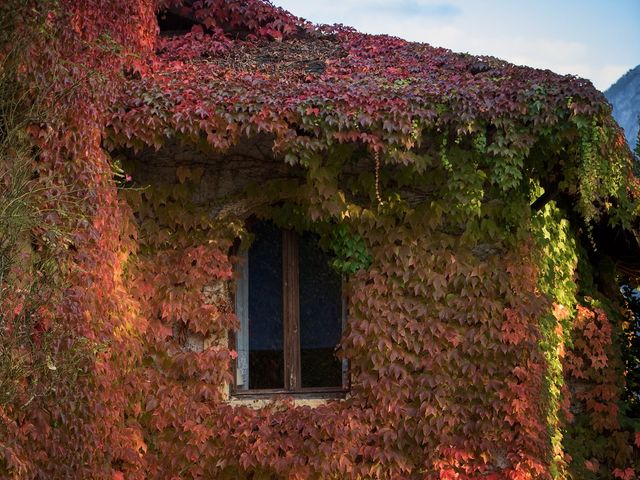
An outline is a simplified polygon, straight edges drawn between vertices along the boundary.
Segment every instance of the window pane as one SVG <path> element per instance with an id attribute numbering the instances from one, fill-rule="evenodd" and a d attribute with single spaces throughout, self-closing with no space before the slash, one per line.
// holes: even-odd
<path id="1" fill-rule="evenodd" d="M 284 368 L 282 302 L 282 231 L 270 222 L 258 222 L 250 229 L 255 235 L 255 239 L 249 251 L 249 350 L 249 389 L 270 388 L 284 388 Z"/>
<path id="2" fill-rule="evenodd" d="M 331 257 L 319 248 L 316 235 L 306 233 L 300 237 L 299 250 L 300 320 L 300 331 L 302 387 L 338 387 L 342 385 L 341 361 L 335 356 L 335 347 L 340 341 L 342 329 L 342 310 L 341 277 L 329 264 Z"/>

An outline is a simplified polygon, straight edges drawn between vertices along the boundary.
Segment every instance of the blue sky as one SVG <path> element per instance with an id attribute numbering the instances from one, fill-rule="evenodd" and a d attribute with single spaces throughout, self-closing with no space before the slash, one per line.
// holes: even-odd
<path id="1" fill-rule="evenodd" d="M 515 63 L 550 69 L 562 74 L 571 73 L 591 80 L 597 88 L 604 90 L 623 74 L 640 63 L 640 0 L 411 0 L 273 0 L 273 3 L 316 23 L 341 23 L 369 33 L 384 33 L 451 49 L 455 51 L 492 55 Z"/>

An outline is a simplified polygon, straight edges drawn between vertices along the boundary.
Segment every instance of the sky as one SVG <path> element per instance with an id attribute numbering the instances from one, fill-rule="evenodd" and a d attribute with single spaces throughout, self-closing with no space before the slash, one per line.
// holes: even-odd
<path id="1" fill-rule="evenodd" d="M 549 69 L 562 74 L 572 74 L 589 79 L 599 90 L 605 90 L 623 74 L 640 63 L 640 0 L 383 0 L 272 0 L 272 3 L 315 23 L 342 23 L 367 33 L 383 33 L 454 50 L 479 55 L 492 55 L 517 64 Z"/>

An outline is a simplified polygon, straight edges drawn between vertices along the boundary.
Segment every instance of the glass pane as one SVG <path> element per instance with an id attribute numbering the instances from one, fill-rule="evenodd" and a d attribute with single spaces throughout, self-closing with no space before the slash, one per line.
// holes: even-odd
<path id="1" fill-rule="evenodd" d="M 341 277 L 329 264 L 331 257 L 319 248 L 317 235 L 306 233 L 300 237 L 299 249 L 300 320 L 301 365 L 302 387 L 338 387 L 342 385 L 341 361 L 335 356 L 335 349 L 340 340 L 342 331 L 342 310 Z"/>
<path id="2" fill-rule="evenodd" d="M 284 388 L 283 320 L 282 291 L 282 231 L 270 222 L 258 222 L 250 229 L 255 235 L 255 239 L 250 249 L 248 266 L 249 274 L 249 323 L 249 389 Z"/>
<path id="3" fill-rule="evenodd" d="M 238 263 L 235 267 L 238 274 L 238 279 L 236 285 L 235 299 L 236 303 L 236 314 L 240 322 L 240 326 L 236 336 L 236 348 L 237 352 L 236 367 L 236 387 L 239 391 L 248 389 L 249 373 L 249 369 L 248 304 L 248 250 L 240 254 Z"/>

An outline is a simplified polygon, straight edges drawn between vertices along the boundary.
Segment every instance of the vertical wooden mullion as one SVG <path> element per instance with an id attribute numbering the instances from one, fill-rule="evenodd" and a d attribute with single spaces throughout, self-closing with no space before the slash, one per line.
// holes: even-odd
<path id="1" fill-rule="evenodd" d="M 294 390 L 301 388 L 300 344 L 299 325 L 299 273 L 298 238 L 295 232 L 291 230 L 283 230 L 283 306 L 284 340 L 285 389 Z"/>

